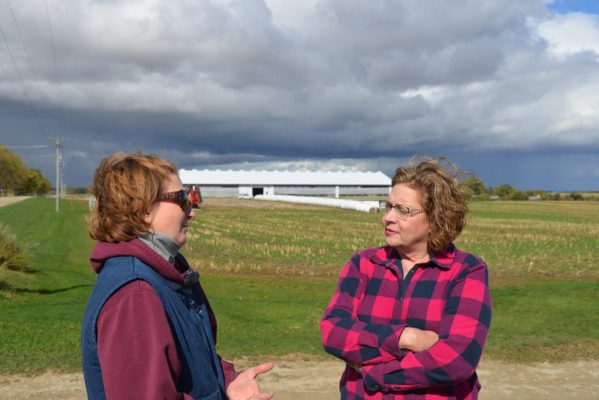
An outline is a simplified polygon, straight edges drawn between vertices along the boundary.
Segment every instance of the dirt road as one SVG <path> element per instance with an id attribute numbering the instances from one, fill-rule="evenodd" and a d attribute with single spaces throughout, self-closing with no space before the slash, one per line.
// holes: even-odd
<path id="1" fill-rule="evenodd" d="M 585 361 L 554 364 L 548 363 L 523 365 L 484 360 L 479 368 L 479 375 L 483 388 L 480 396 L 481 400 L 508 400 L 564 399 L 590 400 L 599 398 L 599 361 Z M 269 375 L 261 379 L 261 386 L 265 389 L 276 391 L 275 400 L 325 400 L 338 399 L 337 383 L 342 367 L 341 363 L 336 361 L 281 361 Z M 86 398 L 81 373 L 67 374 L 46 373 L 35 377 L 13 376 L 0 376 L 0 398 L 13 400 L 52 399 L 70 400 Z"/>
<path id="2" fill-rule="evenodd" d="M 0 207 L 6 205 L 10 204 L 29 198 L 28 196 L 7 196 L 5 197 L 0 197 Z"/>

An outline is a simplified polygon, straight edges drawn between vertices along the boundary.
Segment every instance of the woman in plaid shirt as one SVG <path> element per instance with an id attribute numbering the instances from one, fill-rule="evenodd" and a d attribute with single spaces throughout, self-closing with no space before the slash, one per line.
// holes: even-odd
<path id="1" fill-rule="evenodd" d="M 364 250 L 354 255 L 342 270 L 336 291 L 321 321 L 322 342 L 327 352 L 345 361 L 347 365 L 340 383 L 341 399 L 395 400 L 400 399 L 477 399 L 480 386 L 475 370 L 479 362 L 491 321 L 492 307 L 489 291 L 487 265 L 475 255 L 457 249 L 452 243 L 464 227 L 467 207 L 454 173 L 441 164 L 447 159 L 430 159 L 417 164 L 400 167 L 396 171 L 382 220 L 387 247 Z"/>

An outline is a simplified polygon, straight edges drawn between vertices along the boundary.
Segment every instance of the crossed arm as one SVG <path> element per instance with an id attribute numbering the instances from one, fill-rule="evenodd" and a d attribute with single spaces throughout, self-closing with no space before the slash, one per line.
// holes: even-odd
<path id="1" fill-rule="evenodd" d="M 491 314 L 491 304 L 487 281 L 487 267 L 481 263 L 467 267 L 457 277 L 448 295 L 442 317 L 439 332 L 424 331 L 404 325 L 390 325 L 365 323 L 357 319 L 357 311 L 365 290 L 366 283 L 356 263 L 350 262 L 342 272 L 338 288 L 321 322 L 323 342 L 326 351 L 344 360 L 351 366 L 361 368 L 364 383 L 370 390 L 401 391 L 434 386 L 455 384 L 471 377 L 479 361 L 490 324 Z"/>

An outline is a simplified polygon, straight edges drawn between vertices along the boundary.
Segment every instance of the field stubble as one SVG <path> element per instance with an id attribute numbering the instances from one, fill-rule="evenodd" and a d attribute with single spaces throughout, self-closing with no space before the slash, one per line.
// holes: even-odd
<path id="1" fill-rule="evenodd" d="M 336 276 L 343 265 L 354 253 L 364 248 L 384 245 L 380 213 L 365 213 L 329 208 L 233 199 L 208 199 L 196 220 L 191 225 L 187 253 L 192 263 L 200 268 L 223 272 L 242 272 L 320 277 Z M 489 266 L 491 277 L 497 283 L 519 280 L 552 278 L 565 279 L 599 279 L 599 269 L 594 267 L 599 256 L 599 202 L 563 202 L 474 202 L 469 205 L 471 210 L 466 227 L 456 242 L 456 246 L 479 255 Z"/>

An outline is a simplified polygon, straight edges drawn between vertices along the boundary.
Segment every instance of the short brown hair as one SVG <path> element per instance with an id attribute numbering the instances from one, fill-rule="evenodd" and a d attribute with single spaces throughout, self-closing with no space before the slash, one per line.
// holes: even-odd
<path id="1" fill-rule="evenodd" d="M 89 234 L 95 240 L 107 242 L 128 241 L 150 231 L 150 226 L 144 219 L 162 191 L 163 182 L 172 175 L 179 175 L 176 166 L 172 163 L 156 155 L 145 155 L 141 153 L 130 153 L 118 152 L 103 159 L 95 172 L 92 192 L 96 199 L 96 204 L 90 219 Z"/>
<path id="2" fill-rule="evenodd" d="M 393 186 L 403 182 L 421 193 L 424 208 L 429 219 L 430 229 L 428 236 L 428 248 L 430 253 L 435 254 L 449 245 L 461 232 L 465 225 L 465 217 L 468 211 L 465 199 L 458 182 L 461 172 L 452 162 L 443 157 L 432 158 L 427 157 L 422 161 L 422 156 L 409 161 L 407 165 L 398 167 L 392 179 Z"/>

